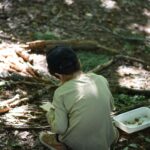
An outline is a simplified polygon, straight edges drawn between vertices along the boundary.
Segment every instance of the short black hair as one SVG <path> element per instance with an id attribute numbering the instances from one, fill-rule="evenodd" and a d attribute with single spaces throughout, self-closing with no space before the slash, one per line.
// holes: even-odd
<path id="1" fill-rule="evenodd" d="M 55 76 L 55 73 L 63 74 L 68 75 L 76 72 L 80 70 L 81 69 L 79 60 L 76 54 L 71 47 L 63 46 L 55 46 L 55 47 L 47 51 L 46 56 L 47 63 L 48 65 L 48 69 L 50 73 L 50 74 Z"/>

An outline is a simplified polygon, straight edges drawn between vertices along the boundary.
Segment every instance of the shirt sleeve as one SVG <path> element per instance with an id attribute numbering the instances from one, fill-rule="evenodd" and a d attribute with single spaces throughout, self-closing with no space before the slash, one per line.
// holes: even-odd
<path id="1" fill-rule="evenodd" d="M 108 80 L 104 77 L 103 76 L 104 81 L 106 84 L 108 88 L 110 95 L 110 105 L 111 111 L 114 111 L 115 110 L 114 99 L 110 90 L 110 88 Z"/>
<path id="2" fill-rule="evenodd" d="M 68 127 L 68 121 L 66 109 L 65 109 L 62 98 L 59 95 L 59 97 L 54 95 L 53 104 L 52 102 L 53 107 L 51 107 L 49 111 L 48 111 L 46 115 L 47 117 L 48 123 L 50 124 L 52 132 L 54 132 L 58 134 L 64 134 Z"/>

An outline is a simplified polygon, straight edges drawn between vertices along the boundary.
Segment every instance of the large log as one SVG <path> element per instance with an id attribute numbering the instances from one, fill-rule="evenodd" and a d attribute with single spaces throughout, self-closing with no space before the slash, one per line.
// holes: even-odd
<path id="1" fill-rule="evenodd" d="M 118 54 L 118 51 L 112 48 L 107 47 L 102 45 L 95 41 L 91 40 L 38 40 L 36 41 L 28 42 L 26 48 L 34 50 L 39 50 L 39 49 L 44 51 L 45 49 L 49 49 L 55 47 L 53 46 L 63 45 L 72 47 L 75 50 L 92 50 L 99 51 L 103 52 L 104 51 L 115 54 Z"/>

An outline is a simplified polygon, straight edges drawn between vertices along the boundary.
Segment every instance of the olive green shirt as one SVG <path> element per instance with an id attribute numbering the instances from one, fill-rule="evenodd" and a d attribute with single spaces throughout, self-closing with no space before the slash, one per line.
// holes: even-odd
<path id="1" fill-rule="evenodd" d="M 110 115 L 111 111 L 113 107 L 113 98 L 111 93 L 109 89 L 107 80 L 102 76 L 91 73 L 87 74 L 83 74 L 79 77 L 66 82 L 55 91 L 54 96 L 53 103 L 52 103 L 54 107 L 50 109 L 50 110 L 47 114 L 47 119 L 51 126 L 53 132 L 60 134 L 60 140 L 70 147 L 74 150 L 108 150 L 115 138 L 115 133 Z"/>

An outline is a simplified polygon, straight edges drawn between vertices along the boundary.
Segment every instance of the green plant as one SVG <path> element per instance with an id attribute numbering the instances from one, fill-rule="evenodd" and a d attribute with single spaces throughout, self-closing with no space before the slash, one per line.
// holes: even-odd
<path id="1" fill-rule="evenodd" d="M 109 56 L 105 54 L 99 54 L 91 52 L 90 52 L 81 51 L 77 52 L 77 54 L 81 62 L 83 71 L 87 72 L 88 71 L 92 69 L 97 66 L 97 65 L 102 64 L 106 62 L 110 59 L 110 56 Z"/>
<path id="2" fill-rule="evenodd" d="M 134 95 L 132 96 L 124 94 L 117 94 L 113 96 L 115 97 L 114 98 L 115 106 L 120 109 L 122 107 L 133 105 L 146 99 L 146 97 L 141 95 Z"/>
<path id="3" fill-rule="evenodd" d="M 148 54 L 150 54 L 150 45 L 146 46 L 145 47 L 144 52 Z"/>
<path id="4" fill-rule="evenodd" d="M 123 46 L 123 50 L 129 55 L 132 54 L 134 49 L 135 49 L 135 45 L 131 44 L 126 42 L 127 43 Z"/>
<path id="5" fill-rule="evenodd" d="M 58 40 L 59 39 L 58 35 L 55 34 L 55 33 L 48 31 L 47 31 L 43 33 L 41 32 L 35 32 L 33 35 L 33 39 L 36 40 Z"/>

